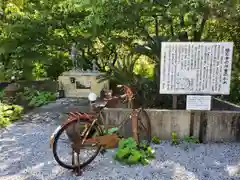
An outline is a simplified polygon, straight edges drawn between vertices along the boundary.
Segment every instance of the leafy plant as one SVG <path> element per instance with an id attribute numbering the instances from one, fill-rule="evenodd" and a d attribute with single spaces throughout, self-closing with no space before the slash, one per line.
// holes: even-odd
<path id="1" fill-rule="evenodd" d="M 160 144 L 160 138 L 155 136 L 152 137 L 152 142 L 155 144 Z"/>
<path id="2" fill-rule="evenodd" d="M 117 84 L 124 84 L 131 85 L 135 84 L 137 79 L 137 75 L 134 72 L 134 67 L 136 63 L 137 59 L 138 58 L 129 55 L 124 58 L 120 60 L 117 61 L 115 66 L 110 64 L 109 65 L 109 71 L 103 75 L 99 76 L 99 82 L 102 82 L 106 80 L 110 80 L 116 83 Z"/>
<path id="3" fill-rule="evenodd" d="M 138 148 L 137 144 L 133 138 L 128 138 L 126 139 L 122 139 L 119 143 L 118 151 L 117 152 L 114 157 L 114 159 L 122 163 L 130 165 L 136 164 L 140 164 L 145 165 L 149 163 L 149 159 L 150 160 L 154 158 L 154 151 L 150 148 L 152 147 L 148 147 L 145 145 L 140 145 Z"/>
<path id="4" fill-rule="evenodd" d="M 192 143 L 200 143 L 199 139 L 193 136 L 185 136 L 184 139 L 185 142 Z"/>
<path id="5" fill-rule="evenodd" d="M 24 88 L 23 94 L 22 92 L 20 95 L 21 96 L 23 96 L 21 97 L 29 102 L 28 105 L 31 107 L 39 107 L 43 105 L 47 104 L 51 101 L 52 101 L 56 99 L 56 95 L 53 93 L 45 91 L 40 91 L 29 88 Z"/>
<path id="6" fill-rule="evenodd" d="M 2 90 L 0 90 L 0 100 L 3 100 L 4 95 L 4 91 Z"/>
<path id="7" fill-rule="evenodd" d="M 178 138 L 176 132 L 172 132 L 172 145 L 178 145 L 180 143 Z"/>
<path id="8" fill-rule="evenodd" d="M 112 82 L 114 84 L 123 84 L 127 85 L 133 89 L 134 91 L 135 97 L 135 101 L 138 106 L 151 107 L 152 107 L 155 102 L 156 97 L 154 96 L 159 93 L 158 92 L 156 84 L 151 77 L 146 77 L 145 73 L 142 74 L 134 72 L 134 69 L 138 60 L 139 56 L 135 56 L 129 55 L 124 58 L 120 60 L 118 60 L 115 66 L 111 65 L 109 65 L 109 71 L 103 75 L 99 76 L 99 82 L 104 82 L 102 81 L 108 80 Z"/>
<path id="9" fill-rule="evenodd" d="M 106 130 L 104 130 L 104 134 L 111 134 L 115 133 L 120 129 L 118 127 L 114 127 Z"/>
<path id="10" fill-rule="evenodd" d="M 50 92 L 41 92 L 37 91 L 35 96 L 33 97 L 29 103 L 30 106 L 39 107 L 43 105 L 47 104 L 51 101 L 55 100 L 56 98 L 54 94 Z"/>
<path id="11" fill-rule="evenodd" d="M 1 103 L 0 104 L 0 127 L 5 127 L 10 124 L 10 123 L 15 121 L 21 118 L 22 113 L 23 109 L 21 106 L 15 105 L 9 105 Z"/>

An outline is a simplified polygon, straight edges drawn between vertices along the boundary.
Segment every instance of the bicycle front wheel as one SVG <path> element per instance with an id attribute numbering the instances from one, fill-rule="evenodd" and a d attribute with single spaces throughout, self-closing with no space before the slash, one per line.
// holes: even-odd
<path id="1" fill-rule="evenodd" d="M 92 123 L 92 121 L 88 120 L 81 120 L 75 119 L 68 123 L 63 126 L 57 133 L 54 139 L 53 146 L 53 154 L 55 159 L 59 165 L 67 169 L 71 169 L 82 168 L 86 166 L 93 161 L 98 154 L 101 149 L 101 146 L 96 142 L 90 142 L 92 143 L 87 142 L 82 144 L 81 145 L 83 137 L 81 137 L 81 133 L 89 127 Z M 101 128 L 98 124 L 94 124 L 92 127 L 88 136 L 88 138 L 95 137 L 103 135 L 103 133 Z"/>

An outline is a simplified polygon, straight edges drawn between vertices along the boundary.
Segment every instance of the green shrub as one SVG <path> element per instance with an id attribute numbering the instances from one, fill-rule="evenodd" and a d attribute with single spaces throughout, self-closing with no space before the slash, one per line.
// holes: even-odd
<path id="1" fill-rule="evenodd" d="M 155 136 L 152 137 L 152 142 L 155 144 L 160 144 L 160 138 Z"/>
<path id="2" fill-rule="evenodd" d="M 47 104 L 52 101 L 56 99 L 56 95 L 54 93 L 45 91 L 40 91 L 29 88 L 24 88 L 24 90 L 23 92 L 19 94 L 20 98 L 21 98 L 28 101 L 28 105 L 31 107 L 39 107 L 43 105 Z"/>
<path id="3" fill-rule="evenodd" d="M 15 121 L 20 119 L 22 115 L 23 109 L 21 106 L 15 105 L 9 105 L 1 103 L 0 104 L 0 127 L 5 127 L 11 123 Z"/>
<path id="4" fill-rule="evenodd" d="M 4 94 L 4 90 L 2 89 L 0 89 L 0 100 L 3 100 Z"/>
<path id="5" fill-rule="evenodd" d="M 51 101 L 55 100 L 56 98 L 55 94 L 54 94 L 50 92 L 40 92 L 38 91 L 35 96 L 32 96 L 34 97 L 30 100 L 29 104 L 30 106 L 39 107 L 43 105 L 47 104 Z"/>
<path id="6" fill-rule="evenodd" d="M 150 148 L 152 147 L 147 147 L 147 146 L 143 144 L 138 147 L 134 139 L 133 138 L 130 138 L 126 139 L 122 139 L 119 143 L 118 150 L 114 157 L 114 159 L 122 163 L 130 165 L 137 164 L 141 164 L 145 165 L 149 163 L 149 159 L 150 160 L 154 158 L 154 151 Z"/>
<path id="7" fill-rule="evenodd" d="M 172 132 L 172 145 L 178 145 L 180 143 L 178 138 L 176 132 Z"/>

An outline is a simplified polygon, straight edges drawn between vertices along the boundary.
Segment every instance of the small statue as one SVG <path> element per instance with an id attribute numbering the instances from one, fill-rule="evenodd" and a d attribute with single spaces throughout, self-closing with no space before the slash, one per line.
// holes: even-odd
<path id="1" fill-rule="evenodd" d="M 96 64 L 96 60 L 94 58 L 92 68 L 93 73 L 94 72 L 98 72 L 98 68 Z"/>
<path id="2" fill-rule="evenodd" d="M 72 61 L 73 69 L 76 70 L 78 69 L 78 65 L 76 57 L 77 54 L 76 43 L 73 43 L 71 50 L 71 57 Z"/>

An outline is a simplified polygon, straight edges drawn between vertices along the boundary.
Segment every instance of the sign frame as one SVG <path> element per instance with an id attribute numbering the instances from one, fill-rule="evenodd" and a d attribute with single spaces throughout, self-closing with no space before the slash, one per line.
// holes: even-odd
<path id="1" fill-rule="evenodd" d="M 160 75 L 160 87 L 159 94 L 171 94 L 175 95 L 186 94 L 192 95 L 196 94 L 201 95 L 220 95 L 218 94 L 228 95 L 230 92 L 230 84 L 232 67 L 233 47 L 233 42 L 162 42 L 161 54 Z"/>

